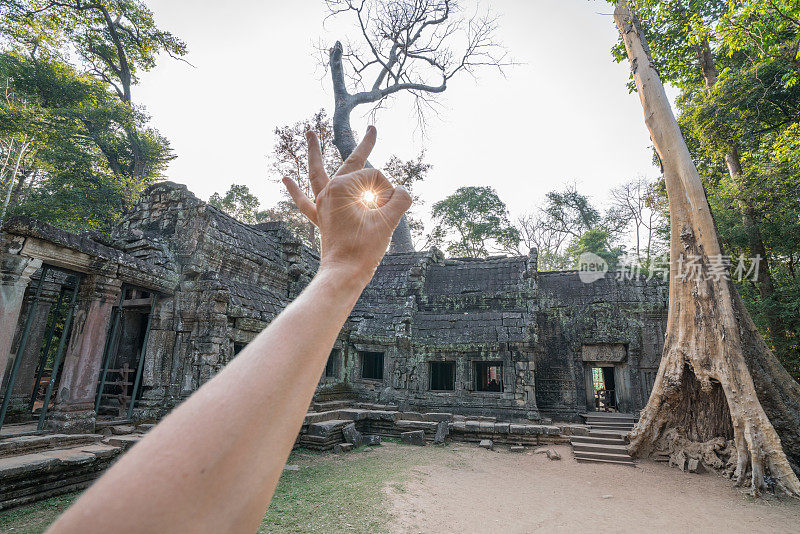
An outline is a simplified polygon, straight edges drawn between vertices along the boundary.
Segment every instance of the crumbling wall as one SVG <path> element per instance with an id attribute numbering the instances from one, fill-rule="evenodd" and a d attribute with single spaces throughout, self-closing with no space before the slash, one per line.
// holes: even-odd
<path id="1" fill-rule="evenodd" d="M 213 376 L 265 327 L 306 285 L 317 268 L 319 256 L 304 247 L 283 225 L 275 223 L 248 225 L 234 219 L 197 198 L 182 185 L 163 182 L 147 189 L 136 206 L 113 232 L 113 238 L 133 253 L 153 261 L 169 261 L 179 270 L 180 281 L 173 297 L 162 299 L 156 304 L 146 356 L 142 396 L 137 413 L 139 417 L 159 417 Z"/>
<path id="2" fill-rule="evenodd" d="M 659 367 L 666 317 L 666 284 L 656 279 L 647 280 L 643 277 L 622 278 L 615 273 L 608 273 L 601 279 L 588 283 L 582 281 L 577 271 L 538 273 L 538 310 L 536 321 L 539 342 L 536 346 L 536 378 L 537 402 L 543 413 L 562 419 L 569 419 L 588 408 L 583 347 L 589 345 L 623 345 L 626 354 L 623 361 L 619 362 L 620 370 L 628 388 L 628 405 L 621 408 L 625 411 L 639 411 L 647 402 L 645 372 Z"/>
<path id="3" fill-rule="evenodd" d="M 321 377 L 317 400 L 353 397 L 373 402 L 395 403 L 405 410 L 445 411 L 515 420 L 537 420 L 541 413 L 569 420 L 586 409 L 584 345 L 624 345 L 626 382 L 632 395 L 626 408 L 636 410 L 646 402 L 648 373 L 658 367 L 666 306 L 665 283 L 607 278 L 587 285 L 573 272 L 537 273 L 536 255 L 477 259 L 445 259 L 441 252 L 435 250 L 387 255 L 353 309 L 336 342 L 334 375 Z M 116 248 L 145 263 L 177 271 L 179 280 L 172 294 L 161 294 L 154 308 L 146 352 L 141 399 L 136 413 L 139 418 L 159 417 L 217 373 L 305 287 L 318 267 L 319 257 L 279 223 L 243 224 L 201 201 L 181 185 L 163 182 L 149 188 L 107 241 Z M 502 366 L 500 391 L 477 391 L 476 362 L 499 362 Z M 453 362 L 453 390 L 431 389 L 431 362 Z M 363 359 L 366 352 L 383 354 L 383 378 L 363 377 Z"/>

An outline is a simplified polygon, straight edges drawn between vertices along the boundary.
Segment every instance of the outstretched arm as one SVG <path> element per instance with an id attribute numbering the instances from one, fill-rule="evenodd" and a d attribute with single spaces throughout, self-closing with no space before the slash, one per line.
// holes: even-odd
<path id="1" fill-rule="evenodd" d="M 393 229 L 412 202 L 403 188 L 394 188 L 378 170 L 362 168 L 376 140 L 376 129 L 370 126 L 363 141 L 332 179 L 325 174 L 318 140 L 312 132 L 307 133 L 312 186 L 317 200 L 308 199 L 288 177 L 283 181 L 300 210 L 319 227 L 321 235 L 321 261 L 319 271 L 304 292 L 219 373 L 155 427 L 90 488 L 51 528 L 51 532 L 154 532 L 254 532 L 264 516 L 338 332 L 387 249 Z M 362 195 L 365 191 L 375 192 L 375 199 Z"/>

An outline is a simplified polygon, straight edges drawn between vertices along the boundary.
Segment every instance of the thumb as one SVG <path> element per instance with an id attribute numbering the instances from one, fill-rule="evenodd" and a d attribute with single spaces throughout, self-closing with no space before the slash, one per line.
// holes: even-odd
<path id="1" fill-rule="evenodd" d="M 398 186 L 394 188 L 391 196 L 388 200 L 379 210 L 388 222 L 395 228 L 399 223 L 403 215 L 413 203 L 410 195 L 406 189 L 402 186 Z"/>

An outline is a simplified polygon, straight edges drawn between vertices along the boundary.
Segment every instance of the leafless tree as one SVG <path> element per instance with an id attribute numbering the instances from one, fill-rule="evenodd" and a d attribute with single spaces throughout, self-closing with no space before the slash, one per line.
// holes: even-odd
<path id="1" fill-rule="evenodd" d="M 658 228 L 664 224 L 664 211 L 660 205 L 655 183 L 641 177 L 625 183 L 611 191 L 612 202 L 609 218 L 620 221 L 623 229 L 633 229 L 636 257 L 645 265 L 649 265 L 656 246 L 656 233 Z"/>
<path id="2" fill-rule="evenodd" d="M 348 41 L 345 47 L 339 40 L 328 51 L 328 67 L 331 73 L 335 104 L 333 119 L 335 144 L 344 160 L 354 150 L 356 143 L 350 124 L 351 111 L 361 105 L 370 105 L 372 113 L 385 106 L 388 99 L 403 92 L 412 96 L 419 121 L 424 125 L 426 111 L 435 111 L 436 98 L 447 89 L 449 81 L 461 73 L 472 74 L 482 66 L 500 69 L 513 63 L 507 58 L 507 51 L 496 42 L 497 17 L 488 12 L 476 11 L 471 15 L 454 0 L 325 0 L 331 17 L 351 16 L 358 31 L 357 43 Z M 408 222 L 404 217 L 393 235 L 391 250 L 398 252 L 414 250 Z"/>
<path id="3" fill-rule="evenodd" d="M 520 235 L 520 240 L 517 246 L 506 251 L 512 254 L 525 255 L 535 248 L 538 252 L 539 270 L 552 270 L 563 269 L 568 266 L 568 261 L 564 251 L 572 236 L 567 232 L 556 230 L 547 222 L 548 214 L 543 210 L 538 209 L 521 214 L 516 219 L 514 225 Z"/>

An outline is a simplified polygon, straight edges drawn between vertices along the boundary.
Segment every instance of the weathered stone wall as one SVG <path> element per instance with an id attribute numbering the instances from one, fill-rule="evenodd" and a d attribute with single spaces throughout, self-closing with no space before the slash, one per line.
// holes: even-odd
<path id="1" fill-rule="evenodd" d="M 641 278 L 619 280 L 613 272 L 592 283 L 583 283 L 576 272 L 549 272 L 538 274 L 536 329 L 538 333 L 538 342 L 535 347 L 537 402 L 543 412 L 556 417 L 565 418 L 587 409 L 587 392 L 584 360 L 608 362 L 618 364 L 623 382 L 616 387 L 627 387 L 628 404 L 620 407 L 623 411 L 638 411 L 645 405 L 649 394 L 644 379 L 644 373 L 658 369 L 666 322 L 667 287 L 663 282 Z M 586 353 L 585 347 L 593 347 L 600 351 L 621 345 L 622 358 L 614 362 L 615 356 L 600 356 L 598 360 Z"/>
<path id="2" fill-rule="evenodd" d="M 151 260 L 171 262 L 179 270 L 180 280 L 173 296 L 160 299 L 154 310 L 143 378 L 143 398 L 138 412 L 141 417 L 158 417 L 211 378 L 269 323 L 306 284 L 317 267 L 318 259 L 315 253 L 301 246 L 299 241 L 280 224 L 270 223 L 251 226 L 241 223 L 195 197 L 185 186 L 164 182 L 149 188 L 138 204 L 113 233 L 113 238 L 125 243 L 126 250 Z"/>
<path id="3" fill-rule="evenodd" d="M 621 346 L 624 353 L 619 365 L 627 400 L 622 409 L 633 411 L 643 407 L 648 391 L 644 373 L 658 367 L 666 308 L 664 284 L 639 280 L 616 281 L 611 275 L 590 285 L 582 283 L 575 272 L 537 273 L 535 256 L 485 259 L 445 259 L 438 250 L 387 255 L 354 308 L 334 347 L 332 376 L 322 376 L 317 398 L 355 397 L 374 402 L 392 402 L 407 410 L 447 411 L 517 420 L 536 420 L 543 414 L 561 419 L 573 419 L 588 407 L 583 346 Z M 196 198 L 182 186 L 166 183 L 151 187 L 113 235 L 125 244 L 125 251 L 153 262 L 176 265 L 181 279 L 173 297 L 163 299 L 156 308 L 147 353 L 140 415 L 161 415 L 215 374 L 304 288 L 318 264 L 318 257 L 278 223 L 244 225 Z M 502 362 L 502 392 L 476 391 L 475 362 Z M 430 387 L 431 361 L 455 362 L 453 391 L 433 391 Z M 364 352 L 383 353 L 383 379 L 362 378 Z"/>
<path id="4" fill-rule="evenodd" d="M 645 404 L 660 357 L 666 313 L 666 284 L 641 279 L 617 281 L 612 274 L 594 283 L 583 283 L 576 272 L 537 273 L 535 250 L 530 257 L 499 257 L 484 259 L 446 259 L 438 250 L 387 255 L 353 309 L 336 342 L 330 376 L 321 377 L 317 401 L 350 398 L 397 405 L 402 410 L 498 417 L 502 420 L 538 420 L 543 415 L 570 421 L 586 409 L 592 393 L 586 370 L 593 365 L 614 366 L 624 411 L 636 411 Z M 18 270 L 30 277 L 41 261 L 93 274 L 97 287 L 114 287 L 116 292 L 86 286 L 81 300 L 89 314 L 101 294 L 106 296 L 94 335 L 102 350 L 101 330 L 110 322 L 111 310 L 126 287 L 144 288 L 156 297 L 150 314 L 140 398 L 135 412 L 137 419 L 160 417 L 213 376 L 249 342 L 305 287 L 318 267 L 318 254 L 306 247 L 280 223 L 243 224 L 198 199 L 183 186 L 166 182 L 150 187 L 111 236 L 76 236 L 31 222 L 12 222 L 3 238 L 4 284 L 20 288 Z M 453 390 L 431 390 L 431 362 L 453 362 Z M 495 391 L 477 391 L 479 362 L 502 364 Z M 363 378 L 365 352 L 382 354 L 383 378 Z M 73 383 L 90 392 L 98 363 L 89 366 Z M 80 398 L 82 410 L 91 411 L 89 392 Z M 5 344 L 11 347 L 11 332 L 4 333 Z"/>

